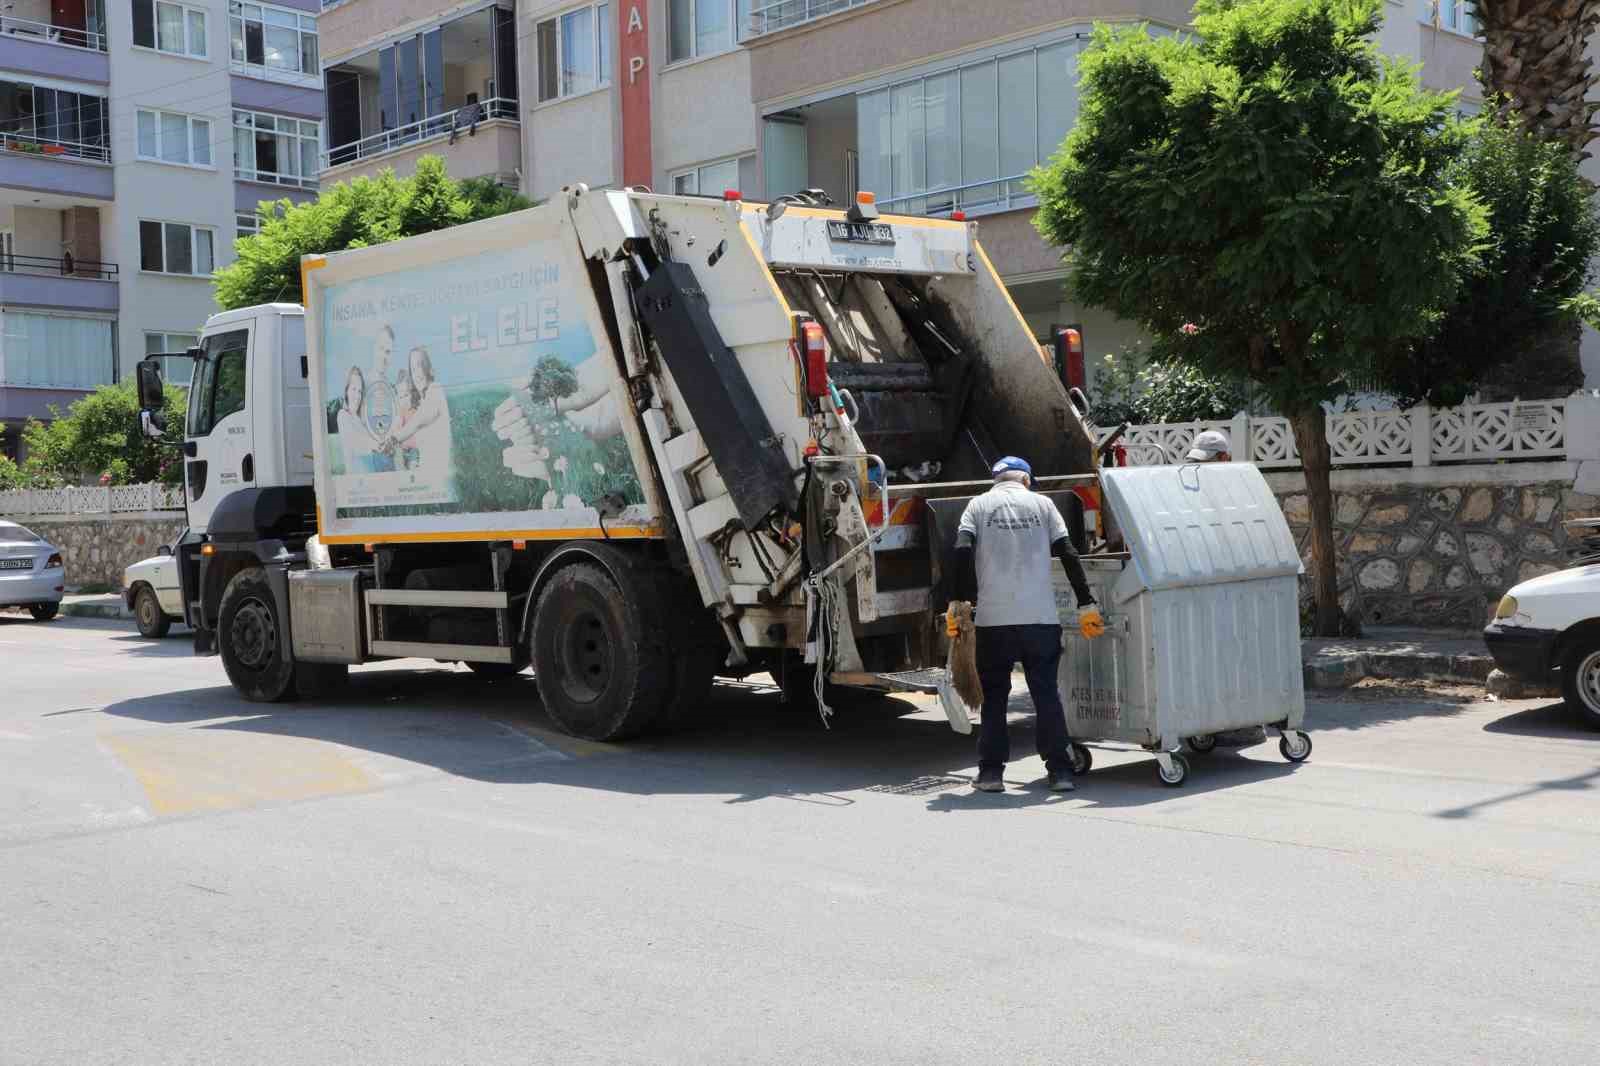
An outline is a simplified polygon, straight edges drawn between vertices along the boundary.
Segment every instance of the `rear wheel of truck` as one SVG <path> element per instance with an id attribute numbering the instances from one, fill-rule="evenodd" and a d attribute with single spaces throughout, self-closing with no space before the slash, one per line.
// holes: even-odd
<path id="1" fill-rule="evenodd" d="M 577 562 L 558 570 L 540 593 L 533 616 L 530 640 L 534 670 L 542 703 L 554 724 L 568 734 L 591 740 L 623 740 L 637 735 L 655 723 L 672 680 L 667 634 L 649 623 L 641 599 L 655 590 L 622 590 L 604 569 L 592 563 Z"/>
<path id="2" fill-rule="evenodd" d="M 673 622 L 668 631 L 673 676 L 668 696 L 656 725 L 657 730 L 667 731 L 693 724 L 704 716 L 717 673 L 727 658 L 727 642 L 709 608 L 704 607 L 693 584 L 669 577 L 663 580 L 662 596 Z"/>
<path id="3" fill-rule="evenodd" d="M 295 669 L 288 650 L 281 645 L 276 601 L 264 571 L 256 566 L 233 575 L 222 595 L 216 636 L 217 646 L 230 682 L 244 698 L 253 702 L 276 702 L 294 697 Z"/>

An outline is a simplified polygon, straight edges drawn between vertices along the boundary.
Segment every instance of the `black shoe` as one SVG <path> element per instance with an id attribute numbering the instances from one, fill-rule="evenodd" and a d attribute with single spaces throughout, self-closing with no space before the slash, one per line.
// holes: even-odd
<path id="1" fill-rule="evenodd" d="M 1059 793 L 1075 791 L 1075 784 L 1072 772 L 1068 770 L 1048 771 L 1048 791 Z"/>
<path id="2" fill-rule="evenodd" d="M 1003 772 L 1000 768 L 981 768 L 974 783 L 974 788 L 978 791 L 996 793 L 1004 791 Z"/>

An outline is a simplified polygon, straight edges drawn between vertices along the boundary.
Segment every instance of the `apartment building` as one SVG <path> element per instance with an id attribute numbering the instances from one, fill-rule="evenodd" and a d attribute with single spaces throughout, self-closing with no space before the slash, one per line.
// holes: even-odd
<path id="1" fill-rule="evenodd" d="M 441 154 L 456 177 L 489 175 L 544 200 L 572 181 L 715 194 L 737 187 L 748 199 L 819 187 L 843 204 L 859 190 L 873 191 L 886 212 L 947 216 L 957 210 L 980 222 L 984 246 L 1040 339 L 1069 324 L 1080 329 L 1093 356 L 1139 340 L 1134 326 L 1066 299 L 1059 251 L 1045 245 L 1030 225 L 1035 202 L 1022 179 L 1052 153 L 1076 120 L 1077 61 L 1095 21 L 1149 24 L 1155 32 L 1177 32 L 1190 21 L 1189 0 L 996 0 L 983 4 L 934 0 L 517 0 L 472 0 L 334 0 L 322 14 L 329 148 L 322 177 L 326 182 L 390 167 L 407 174 L 421 154 Z M 1429 86 L 1461 90 L 1464 111 L 1477 107 L 1480 43 L 1473 38 L 1468 0 L 1390 0 L 1379 44 L 1384 51 L 1423 63 Z"/>
<path id="2" fill-rule="evenodd" d="M 0 418 L 8 426 L 0 447 L 16 456 L 21 421 L 61 408 L 98 385 L 120 380 L 146 353 L 178 350 L 190 345 L 214 308 L 211 274 L 234 259 L 234 239 L 257 228 L 257 203 L 282 198 L 301 200 L 315 196 L 323 111 L 315 0 L 286 0 L 270 5 L 210 0 L 13 0 L 0 14 Z M 170 371 L 186 375 L 187 361 L 178 361 Z"/>

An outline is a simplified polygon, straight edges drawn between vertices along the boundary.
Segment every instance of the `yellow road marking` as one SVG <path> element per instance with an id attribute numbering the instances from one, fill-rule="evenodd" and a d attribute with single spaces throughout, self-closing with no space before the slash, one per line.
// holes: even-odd
<path id="1" fill-rule="evenodd" d="M 337 745 L 316 740 L 236 730 L 204 729 L 152 729 L 125 733 L 103 734 L 99 740 L 135 774 L 155 814 L 172 815 L 239 809 L 266 802 L 286 802 L 361 791 L 374 787 L 376 780 L 344 756 Z"/>
<path id="2" fill-rule="evenodd" d="M 582 758 L 607 754 L 620 754 L 637 750 L 637 745 L 590 741 L 565 734 L 553 729 L 533 725 L 526 722 L 502 720 L 502 724 L 538 742 L 563 754 L 576 758 Z"/>

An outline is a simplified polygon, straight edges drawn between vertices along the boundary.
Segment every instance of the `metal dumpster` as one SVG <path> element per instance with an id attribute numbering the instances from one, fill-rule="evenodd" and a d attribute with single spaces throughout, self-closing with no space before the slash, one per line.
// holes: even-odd
<path id="1" fill-rule="evenodd" d="M 1092 639 L 1066 625 L 1059 683 L 1073 744 L 1075 772 L 1087 772 L 1092 757 L 1081 741 L 1110 741 L 1140 746 L 1157 754 L 1160 779 L 1169 786 L 1181 785 L 1190 769 L 1179 748 L 1209 752 L 1219 732 L 1258 725 L 1278 729 L 1280 753 L 1295 763 L 1310 755 L 1311 739 L 1303 732 L 1304 698 L 1299 636 L 1298 575 L 1304 569 L 1282 511 L 1261 473 L 1252 465 L 1228 463 L 1101 470 L 1104 501 L 1126 538 L 1125 554 L 1084 557 L 1086 572 L 1106 622 L 1105 634 Z"/>

